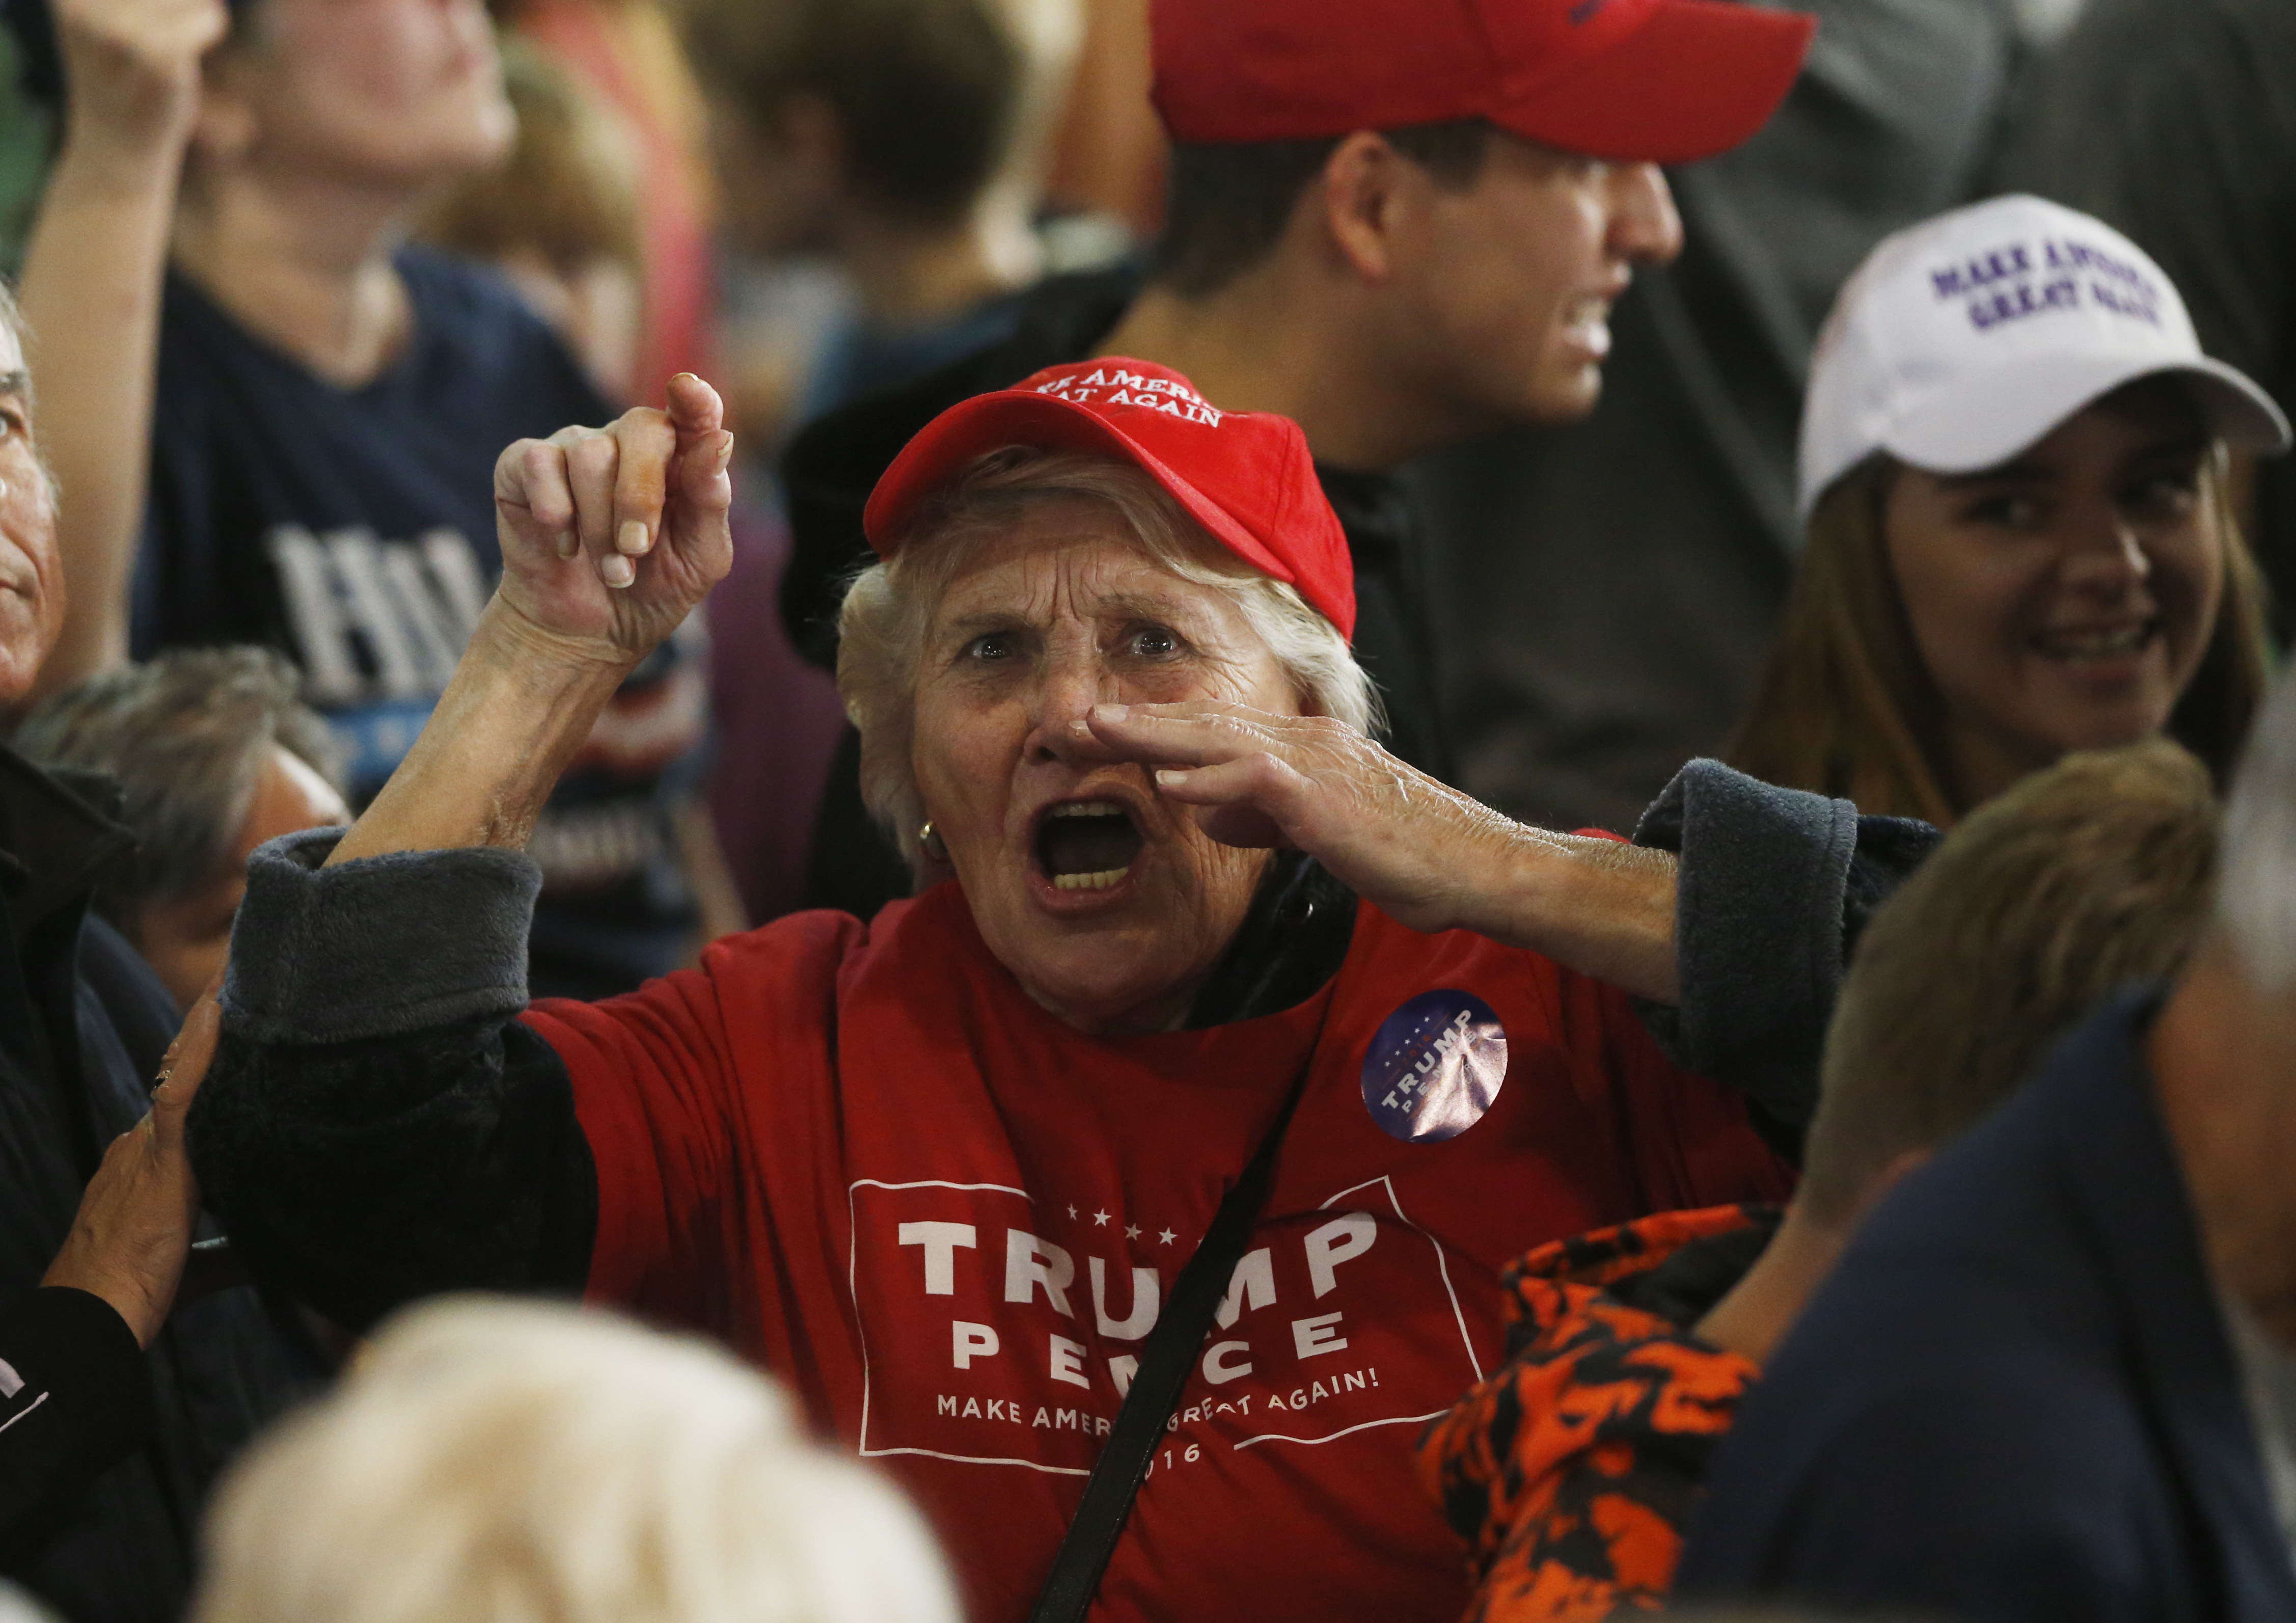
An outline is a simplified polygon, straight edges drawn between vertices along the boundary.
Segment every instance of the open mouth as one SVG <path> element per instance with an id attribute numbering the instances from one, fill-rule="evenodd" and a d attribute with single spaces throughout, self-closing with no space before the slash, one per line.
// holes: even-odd
<path id="1" fill-rule="evenodd" d="M 2112 660 L 2140 652 L 2161 635 L 2161 623 L 2158 617 L 2107 627 L 2071 628 L 2044 632 L 2034 639 L 2033 647 L 2045 657 L 2070 663 Z"/>
<path id="2" fill-rule="evenodd" d="M 1049 807 L 1038 823 L 1034 851 L 1040 868 L 1055 888 L 1065 892 L 1110 889 L 1123 881 L 1145 843 L 1129 815 L 1122 806 L 1106 799 L 1061 803 Z"/>

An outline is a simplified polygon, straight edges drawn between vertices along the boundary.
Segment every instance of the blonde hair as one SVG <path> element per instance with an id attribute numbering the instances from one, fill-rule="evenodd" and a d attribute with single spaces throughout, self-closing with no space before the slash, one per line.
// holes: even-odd
<path id="1" fill-rule="evenodd" d="M 1909 816 L 1949 828 L 1972 807 L 1953 776 L 1946 748 L 1944 702 L 1919 652 L 1886 545 L 1886 507 L 1900 463 L 1878 453 L 1842 477 L 1821 496 L 1806 526 L 1806 548 L 1757 697 L 1727 758 L 1732 766 L 1766 782 L 1849 799 L 1867 815 Z M 2202 469 L 2202 495 L 2223 556 L 2223 587 L 2217 619 L 2200 666 L 2170 716 L 2166 732 L 2204 761 L 2219 787 L 2226 783 L 2267 686 L 2268 668 L 2263 579 L 2232 515 L 2221 454 Z"/>
<path id="2" fill-rule="evenodd" d="M 206 1573 L 194 1623 L 955 1623 L 957 1610 L 940 1561 L 922 1521 L 894 1490 L 860 1465 L 807 1442 L 780 1388 L 700 1340 L 667 1337 L 599 1313 L 505 1299 L 463 1298 L 419 1306 L 391 1322 L 338 1389 L 275 1430 L 234 1469 L 214 1504 L 205 1531 Z"/>
<path id="3" fill-rule="evenodd" d="M 1338 630 L 1291 586 L 1251 568 L 1204 532 L 1169 494 L 1138 468 L 1104 456 L 1014 447 L 980 456 L 920 512 L 893 559 L 865 569 L 849 588 L 840 614 L 838 682 L 849 715 L 862 736 L 861 789 L 865 802 L 914 867 L 919 862 L 918 833 L 924 814 L 911 761 L 917 664 L 935 604 L 972 554 L 1006 530 L 1028 504 L 1061 497 L 1095 500 L 1114 509 L 1151 560 L 1185 581 L 1228 590 L 1250 627 L 1293 683 L 1304 713 L 1335 718 L 1371 736 L 1384 729 L 1376 692 Z"/>
<path id="4" fill-rule="evenodd" d="M 2173 976 L 2207 923 L 2219 815 L 2208 773 L 2186 750 L 2158 738 L 2115 750 L 2073 753 L 2023 780 L 1971 815 L 1874 917 L 1858 945 L 1826 1040 L 1820 1103 L 1808 1141 L 1802 1199 L 1820 1221 L 1847 1223 L 1890 1163 L 1903 1152 L 1939 1148 L 1972 1126 L 2026 1079 L 2057 1037 L 2125 984 Z"/>

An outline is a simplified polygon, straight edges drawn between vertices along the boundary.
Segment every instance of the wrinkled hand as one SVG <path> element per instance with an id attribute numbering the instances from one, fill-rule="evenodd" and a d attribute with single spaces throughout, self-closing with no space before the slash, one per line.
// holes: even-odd
<path id="1" fill-rule="evenodd" d="M 1200 807 L 1199 823 L 1212 838 L 1235 847 L 1296 848 L 1308 853 L 1356 891 L 1405 924 L 1426 931 L 1482 924 L 1472 902 L 1521 841 L 1540 837 L 1410 766 L 1348 725 L 1329 718 L 1283 717 L 1226 703 L 1193 702 L 1176 705 L 1098 705 L 1080 725 L 1123 758 L 1150 766 L 1157 791 L 1169 800 Z"/>
<path id="2" fill-rule="evenodd" d="M 228 14 L 225 0 L 55 0 L 58 44 L 65 66 L 71 143 L 94 144 L 137 154 L 177 146 L 186 138 L 200 102 L 201 58 L 227 31 Z"/>
<path id="3" fill-rule="evenodd" d="M 713 388 L 689 373 L 671 381 L 668 411 L 636 408 L 603 430 L 570 427 L 545 440 L 522 439 L 505 449 L 496 465 L 495 495 L 504 571 L 498 594 L 504 607 L 562 652 L 632 665 L 669 635 L 731 567 L 731 435 L 723 429 L 723 405 Z"/>
<path id="4" fill-rule="evenodd" d="M 140 1123 L 111 1143 L 82 1201 L 67 1240 L 41 1283 L 45 1285 L 75 1287 L 101 1297 L 120 1313 L 141 1345 L 148 1346 L 168 1317 L 180 1284 L 199 1210 L 199 1195 L 184 1148 L 184 1120 L 215 1053 L 219 1032 L 218 976 L 194 1007 L 165 1058 L 151 1111 Z"/>

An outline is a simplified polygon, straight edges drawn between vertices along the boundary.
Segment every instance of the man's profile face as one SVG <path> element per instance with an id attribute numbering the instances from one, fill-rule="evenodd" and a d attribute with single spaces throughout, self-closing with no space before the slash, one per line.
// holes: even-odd
<path id="1" fill-rule="evenodd" d="M 55 507 L 49 480 L 32 439 L 29 381 L 20 338 L 13 331 L 0 325 L 0 705 L 21 701 L 60 632 L 65 608 L 65 594 L 55 532 Z"/>
<path id="2" fill-rule="evenodd" d="M 1471 186 L 1447 189 L 1428 176 L 1423 217 L 1428 227 L 1401 247 L 1395 270 L 1397 365 L 1418 373 L 1419 391 L 1480 427 L 1512 422 L 1568 422 L 1585 417 L 1600 397 L 1602 365 L 1610 350 L 1609 313 L 1638 265 L 1666 263 L 1681 250 L 1681 225 L 1662 173 L 1652 164 L 1613 164 L 1556 151 L 1494 130 L 1482 169 Z"/>

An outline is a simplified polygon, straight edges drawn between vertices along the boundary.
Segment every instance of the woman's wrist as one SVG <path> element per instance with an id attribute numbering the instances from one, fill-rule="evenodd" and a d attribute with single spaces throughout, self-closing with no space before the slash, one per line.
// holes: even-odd
<path id="1" fill-rule="evenodd" d="M 1546 951 L 1557 891 L 1567 883 L 1569 858 L 1544 830 L 1496 820 L 1475 830 L 1472 852 L 1452 862 L 1456 891 L 1456 926 L 1516 946 Z"/>
<path id="2" fill-rule="evenodd" d="M 197 109 L 195 102 L 181 109 L 154 110 L 134 120 L 124 120 L 95 111 L 73 111 L 68 117 L 51 185 L 75 188 L 82 195 L 118 201 L 134 201 L 160 197 L 171 208 Z"/>
<path id="3" fill-rule="evenodd" d="M 1676 865 L 1668 855 L 1603 839 L 1573 836 L 1515 825 L 1504 850 L 1477 867 L 1490 881 L 1466 893 L 1462 927 L 1541 954 L 1568 967 L 1652 1001 L 1672 1004 L 1678 996 L 1675 933 Z"/>
<path id="4" fill-rule="evenodd" d="M 478 846 L 522 847 L 562 772 L 636 660 L 633 655 L 533 625 L 496 594 L 483 613 L 456 671 L 412 750 L 329 859 L 332 864 L 390 852 Z"/>
<path id="5" fill-rule="evenodd" d="M 537 688 L 549 689 L 606 680 L 611 693 L 644 659 L 644 652 L 631 652 L 604 637 L 575 635 L 542 624 L 522 610 L 510 595 L 499 590 L 486 606 L 464 656 L 496 662 L 529 678 Z"/>

